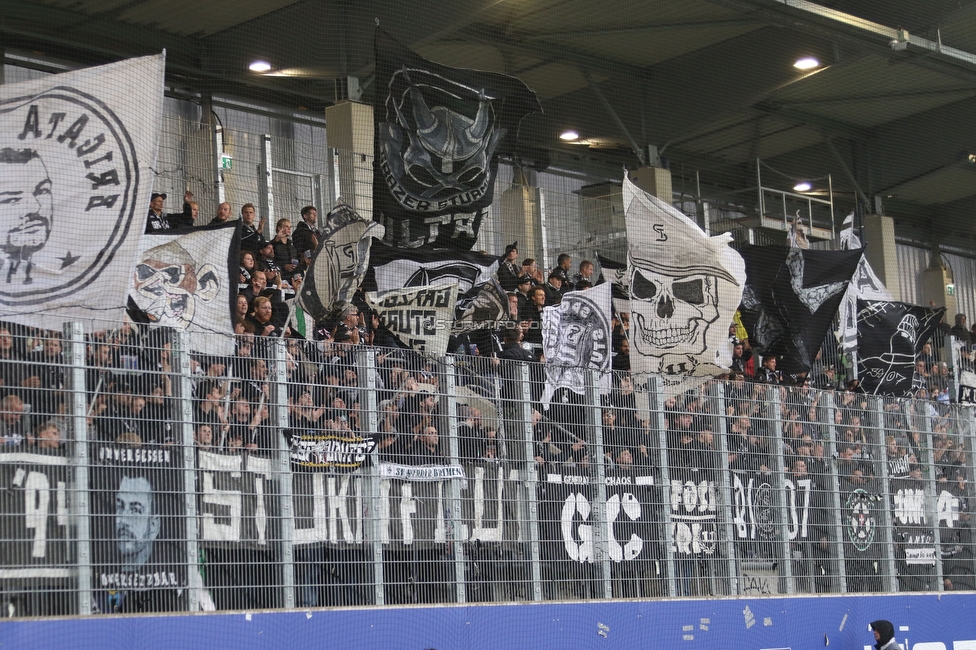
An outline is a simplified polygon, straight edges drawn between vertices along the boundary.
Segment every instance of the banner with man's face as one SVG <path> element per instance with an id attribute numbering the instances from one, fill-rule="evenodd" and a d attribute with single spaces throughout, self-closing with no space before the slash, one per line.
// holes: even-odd
<path id="1" fill-rule="evenodd" d="M 187 586 L 184 505 L 183 456 L 180 448 L 172 445 L 139 444 L 135 441 L 95 446 L 91 479 L 91 522 L 93 565 L 93 589 L 111 595 L 121 592 L 139 592 L 162 589 L 181 590 Z"/>
<path id="2" fill-rule="evenodd" d="M 105 321 L 121 321 L 126 302 L 127 282 L 136 256 L 148 208 L 152 180 L 148 170 L 154 166 L 162 113 L 164 58 L 161 54 L 0 86 L 0 314 L 4 319 L 49 329 L 59 329 L 65 321 L 89 321 L 95 329 L 104 328 Z"/>

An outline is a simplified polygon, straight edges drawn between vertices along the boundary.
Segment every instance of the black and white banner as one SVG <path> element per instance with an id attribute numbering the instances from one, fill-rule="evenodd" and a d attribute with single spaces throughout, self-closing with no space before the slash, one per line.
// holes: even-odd
<path id="1" fill-rule="evenodd" d="M 370 292 L 366 294 L 367 301 L 382 323 L 405 344 L 414 350 L 429 352 L 436 355 L 446 354 L 454 316 L 457 293 L 456 285 L 439 284 L 434 286 L 428 286 L 388 291 L 381 293 Z"/>
<path id="2" fill-rule="evenodd" d="M 803 541 L 814 537 L 813 533 L 823 511 L 822 505 L 819 501 L 815 481 L 811 476 L 801 477 L 786 476 L 782 487 L 775 485 L 772 477 L 756 473 L 732 472 L 733 521 L 736 540 L 767 542 L 776 540 L 776 522 L 779 518 L 775 513 L 774 490 L 781 490 L 788 517 L 786 525 L 790 541 Z"/>
<path id="3" fill-rule="evenodd" d="M 379 539 L 384 545 L 402 548 L 421 548 L 452 541 L 502 542 L 519 540 L 520 485 L 517 472 L 499 463 L 486 462 L 438 467 L 380 465 L 389 471 L 381 472 L 379 510 L 374 512 L 369 478 L 361 471 L 342 473 L 298 471 L 291 473 L 295 544 L 299 546 L 327 544 L 341 548 L 357 548 L 365 541 Z M 270 459 L 250 454 L 220 454 L 198 452 L 200 540 L 207 546 L 267 549 L 280 535 L 280 498 L 276 478 L 278 471 Z M 460 521 L 454 522 L 451 516 L 452 485 L 458 487 L 461 500 Z"/>
<path id="4" fill-rule="evenodd" d="M 327 316 L 333 305 L 338 302 L 349 302 L 363 281 L 369 266 L 371 246 L 374 238 L 381 239 L 385 229 L 378 223 L 365 220 L 348 205 L 341 203 L 327 214 L 322 232 L 319 236 L 319 244 L 312 256 L 302 289 L 298 298 L 300 307 L 316 321 Z"/>
<path id="5" fill-rule="evenodd" d="M 0 450 L 0 519 L 0 579 L 59 579 L 72 577 L 74 564 L 69 529 L 69 498 L 72 475 L 67 456 L 14 452 Z"/>
<path id="6" fill-rule="evenodd" d="M 371 273 L 367 275 L 364 289 L 368 291 L 385 291 L 407 288 L 455 284 L 459 295 L 463 295 L 474 287 L 492 281 L 498 269 L 500 257 L 476 252 L 449 250 L 399 250 L 375 242 L 371 255 Z"/>
<path id="7" fill-rule="evenodd" d="M 604 487 L 606 500 L 608 549 L 610 560 L 616 563 L 652 558 L 660 536 L 656 531 L 661 520 L 658 502 L 654 492 L 654 477 L 649 473 L 616 468 L 608 470 Z M 569 472 L 548 474 L 544 487 L 540 519 L 540 537 L 548 548 L 557 549 L 552 559 L 560 559 L 582 564 L 591 564 L 595 561 L 593 527 L 600 524 L 591 516 L 596 487 L 587 475 Z"/>
<path id="8" fill-rule="evenodd" d="M 0 194 L 27 197 L 15 204 L 5 201 L 0 223 L 0 318 L 47 329 L 59 329 L 67 321 L 87 321 L 93 330 L 104 329 L 106 321 L 121 322 L 127 301 L 128 282 L 138 251 L 148 209 L 163 105 L 164 56 L 156 55 L 0 86 Z"/>
<path id="9" fill-rule="evenodd" d="M 862 254 L 857 268 L 840 305 L 840 323 L 841 341 L 843 349 L 849 352 L 857 348 L 857 300 L 871 300 L 890 301 L 894 298 L 875 273 L 867 260 L 866 256 Z M 841 250 L 850 250 L 863 249 L 859 236 L 855 233 L 853 225 L 854 213 L 852 212 L 843 220 L 844 227 L 839 236 Z"/>
<path id="10" fill-rule="evenodd" d="M 181 589 L 187 586 L 183 456 L 180 448 L 172 445 L 148 445 L 104 444 L 95 446 L 90 477 L 92 494 L 91 503 L 91 524 L 94 586 L 96 590 L 116 590 Z"/>
<path id="11" fill-rule="evenodd" d="M 144 235 L 142 248 L 133 272 L 129 296 L 135 307 L 128 310 L 135 322 L 146 322 L 189 332 L 191 336 L 191 348 L 196 351 L 226 355 L 233 354 L 233 315 L 236 308 L 239 266 L 240 232 L 238 221 L 199 228 L 163 231 Z M 207 336 L 216 333 L 225 336 Z"/>
<path id="12" fill-rule="evenodd" d="M 976 403 L 976 372 L 968 370 L 961 370 L 959 373 L 959 380 L 958 401 L 962 403 L 967 403 L 971 404 Z"/>
<path id="13" fill-rule="evenodd" d="M 645 402 L 637 407 L 647 409 L 648 381 L 652 373 L 661 376 L 666 398 L 696 387 L 731 364 L 731 348 L 728 343 L 728 328 L 738 307 L 746 277 L 742 258 L 729 245 L 733 238 L 730 233 L 709 237 L 692 220 L 669 204 L 645 192 L 625 178 L 623 184 L 623 200 L 627 225 L 629 252 L 631 322 L 630 326 L 631 364 L 637 394 Z"/>
<path id="14" fill-rule="evenodd" d="M 497 329 L 509 316 L 509 303 L 507 294 L 496 279 L 493 278 L 483 284 L 473 288 L 467 293 L 468 297 L 460 297 L 457 304 L 455 318 L 451 332 L 456 335 L 480 329 Z"/>
<path id="15" fill-rule="evenodd" d="M 542 315 L 543 350 L 546 360 L 546 382 L 541 402 L 547 405 L 558 388 L 566 388 L 580 395 L 585 394 L 588 371 L 596 371 L 599 383 L 594 387 L 599 395 L 609 394 L 611 379 L 610 368 L 612 359 L 611 336 L 611 284 L 605 283 L 587 290 L 567 292 L 559 305 L 544 308 Z"/>
<path id="16" fill-rule="evenodd" d="M 929 308 L 894 302 L 859 300 L 857 321 L 858 331 L 858 374 L 861 390 L 870 394 L 904 397 L 909 395 L 914 387 L 915 365 L 916 356 L 930 337 L 945 313 L 945 308 Z"/>
<path id="17" fill-rule="evenodd" d="M 269 541 L 281 538 L 276 529 L 280 518 L 279 499 L 275 480 L 276 472 L 270 459 L 251 454 L 218 454 L 202 451 L 197 454 L 198 480 L 199 540 L 209 546 L 245 547 L 268 549 Z"/>
<path id="18" fill-rule="evenodd" d="M 514 139 L 523 116 L 542 110 L 534 93 L 516 78 L 497 73 L 454 68 L 427 61 L 377 27 L 375 34 L 376 88 L 376 154 L 373 197 L 375 219 L 386 226 L 386 241 L 398 247 L 440 246 L 468 250 L 475 244 L 485 210 L 492 203 L 498 153 L 506 137 Z"/>
<path id="19" fill-rule="evenodd" d="M 741 250 L 748 278 L 742 296 L 741 319 L 751 337 L 756 340 L 756 348 L 764 355 L 775 355 L 780 359 L 777 369 L 786 374 L 801 374 L 810 370 L 862 255 L 861 251 L 825 251 L 773 246 L 748 246 Z"/>
<path id="20" fill-rule="evenodd" d="M 763 542 L 775 541 L 775 514 L 771 477 L 756 473 L 732 472 L 733 525 L 736 539 Z"/>
<path id="21" fill-rule="evenodd" d="M 713 556 L 716 550 L 717 538 L 717 500 L 714 480 L 707 479 L 695 480 L 689 476 L 682 479 L 672 478 L 670 488 L 670 505 L 671 528 L 669 540 L 675 553 L 680 556 Z"/>
<path id="22" fill-rule="evenodd" d="M 362 435 L 348 430 L 344 431 L 303 429 L 288 429 L 284 433 L 290 449 L 290 457 L 293 470 L 300 471 L 329 471 L 348 472 L 368 464 L 370 452 L 375 448 L 375 441 Z"/>
<path id="23" fill-rule="evenodd" d="M 918 567 L 923 566 L 934 567 L 936 563 L 933 522 L 927 517 L 925 483 L 920 474 L 916 477 L 911 475 L 913 467 L 906 455 L 900 458 L 888 460 L 892 516 L 894 527 L 895 554 L 897 559 L 909 567 Z"/>

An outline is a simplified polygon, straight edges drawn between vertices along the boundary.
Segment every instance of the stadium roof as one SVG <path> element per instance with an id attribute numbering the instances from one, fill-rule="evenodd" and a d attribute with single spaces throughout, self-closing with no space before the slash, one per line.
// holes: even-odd
<path id="1" fill-rule="evenodd" d="M 738 189 L 753 185 L 756 158 L 791 178 L 814 178 L 831 174 L 842 211 L 852 206 L 858 193 L 873 205 L 877 195 L 905 235 L 976 249 L 976 0 L 747 0 L 430 0 L 423 2 L 320 0 L 10 0 L 0 6 L 0 32 L 7 55 L 22 53 L 87 64 L 167 50 L 169 86 L 178 92 L 234 96 L 317 112 L 336 100 L 337 80 L 352 75 L 371 94 L 372 36 L 376 19 L 391 35 L 429 59 L 455 66 L 502 71 L 519 77 L 538 93 L 546 114 L 527 117 L 521 133 L 523 156 L 539 165 L 637 165 L 654 144 L 674 169 L 698 170 L 711 186 Z M 803 56 L 816 57 L 822 65 L 804 72 L 792 65 Z M 272 71 L 261 75 L 247 69 L 256 58 L 271 62 Z M 568 127 L 581 134 L 578 143 L 562 143 L 557 135 Z"/>

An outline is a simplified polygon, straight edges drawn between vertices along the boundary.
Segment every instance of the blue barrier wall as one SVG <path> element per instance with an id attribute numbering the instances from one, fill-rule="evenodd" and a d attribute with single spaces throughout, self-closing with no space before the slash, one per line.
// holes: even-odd
<path id="1" fill-rule="evenodd" d="M 611 601 L 582 603 L 457 606 L 319 610 L 291 612 L 73 618 L 0 622 L 0 649 L 90 648 L 100 650 L 138 648 L 216 649 L 299 648 L 466 649 L 532 648 L 539 649 L 598 648 L 764 649 L 835 648 L 859 650 L 874 643 L 866 624 L 881 617 L 894 622 L 898 641 L 908 650 L 976 650 L 976 594 L 944 594 L 940 595 L 894 595 L 745 599 L 687 599 L 666 601 Z"/>

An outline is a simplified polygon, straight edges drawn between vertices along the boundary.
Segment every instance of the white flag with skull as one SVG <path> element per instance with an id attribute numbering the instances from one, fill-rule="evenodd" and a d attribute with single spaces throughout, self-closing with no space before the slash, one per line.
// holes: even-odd
<path id="1" fill-rule="evenodd" d="M 234 344 L 232 319 L 237 299 L 237 277 L 239 265 L 239 222 L 235 221 L 227 224 L 149 234 L 143 237 L 143 249 L 133 270 L 130 299 L 139 310 L 129 309 L 134 320 L 189 332 L 191 349 L 225 355 L 233 353 Z"/>
<path id="2" fill-rule="evenodd" d="M 743 259 L 729 244 L 733 238 L 727 233 L 710 237 L 689 218 L 667 203 L 643 191 L 626 178 L 623 184 L 623 197 L 629 245 L 631 328 L 631 364 L 636 391 L 643 401 L 638 407 L 647 408 L 647 392 L 651 375 L 659 375 L 665 395 L 669 397 L 698 386 L 704 381 L 728 368 L 732 358 L 727 332 L 740 301 L 746 277 Z"/>

